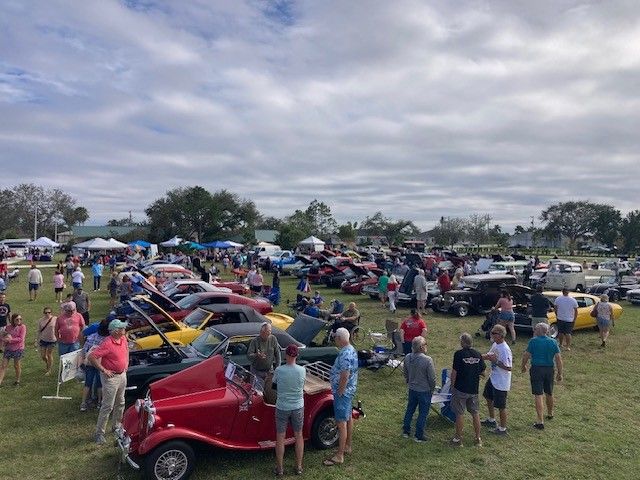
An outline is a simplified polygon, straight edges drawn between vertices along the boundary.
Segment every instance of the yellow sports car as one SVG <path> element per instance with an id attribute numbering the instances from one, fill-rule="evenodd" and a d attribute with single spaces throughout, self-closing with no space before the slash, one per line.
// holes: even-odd
<path id="1" fill-rule="evenodd" d="M 284 331 L 292 324 L 294 319 L 288 315 L 277 313 L 261 314 L 252 308 L 245 305 L 231 304 L 213 304 L 197 308 L 187 315 L 181 322 L 177 322 L 166 313 L 162 321 L 158 321 L 157 315 L 154 319 L 157 325 L 172 343 L 179 345 L 187 345 L 200 335 L 205 328 L 214 325 L 231 323 L 268 322 Z M 134 329 L 128 332 L 128 337 L 132 344 L 130 348 L 140 350 L 160 347 L 162 343 L 160 336 L 152 333 L 151 326 L 144 329 Z"/>
<path id="2" fill-rule="evenodd" d="M 586 329 L 590 329 L 597 326 L 597 319 L 591 316 L 591 312 L 596 304 L 600 301 L 600 297 L 584 293 L 570 292 L 569 296 L 575 298 L 578 304 L 578 314 L 574 326 L 574 330 Z M 557 321 L 555 313 L 551 312 L 548 316 L 550 327 L 550 335 L 554 337 L 557 335 L 557 328 L 555 324 Z M 546 291 L 542 294 L 548 298 L 551 304 L 563 293 L 559 291 Z M 619 304 L 611 303 L 613 310 L 613 319 L 616 320 L 621 316 L 623 309 Z"/>

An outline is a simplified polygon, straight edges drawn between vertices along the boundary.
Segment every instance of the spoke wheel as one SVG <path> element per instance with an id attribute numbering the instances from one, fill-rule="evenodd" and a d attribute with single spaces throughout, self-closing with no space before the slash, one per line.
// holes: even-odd
<path id="1" fill-rule="evenodd" d="M 334 447 L 338 442 L 339 433 L 335 419 L 331 411 L 325 410 L 318 415 L 315 420 L 312 429 L 312 441 L 315 446 L 320 449 L 328 449 Z"/>
<path id="2" fill-rule="evenodd" d="M 148 477 L 157 480 L 182 480 L 188 478 L 193 470 L 195 462 L 195 456 L 193 450 L 187 443 L 180 441 L 173 441 L 164 444 L 155 449 L 146 459 L 145 468 Z"/>

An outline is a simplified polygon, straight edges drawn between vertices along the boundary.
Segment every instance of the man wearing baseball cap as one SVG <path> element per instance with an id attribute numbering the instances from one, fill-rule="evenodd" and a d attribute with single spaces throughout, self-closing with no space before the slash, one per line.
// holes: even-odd
<path id="1" fill-rule="evenodd" d="M 297 345 L 291 344 L 285 349 L 286 363 L 276 368 L 273 377 L 273 387 L 277 392 L 275 417 L 276 429 L 276 467 L 274 471 L 276 476 L 283 476 L 284 445 L 287 426 L 291 424 L 295 438 L 296 474 L 301 474 L 303 469 L 303 463 L 304 441 L 303 437 L 304 403 L 303 391 L 306 375 L 305 367 L 295 364 L 299 349 Z"/>
<path id="2" fill-rule="evenodd" d="M 107 443 L 104 436 L 110 413 L 114 412 L 112 416 L 114 428 L 121 423 L 124 411 L 125 401 L 126 373 L 129 362 L 128 342 L 125 334 L 126 322 L 115 319 L 110 322 L 108 327 L 109 335 L 100 345 L 89 353 L 88 358 L 90 363 L 99 370 L 102 387 L 103 398 L 96 426 L 95 442 L 100 445 Z"/>

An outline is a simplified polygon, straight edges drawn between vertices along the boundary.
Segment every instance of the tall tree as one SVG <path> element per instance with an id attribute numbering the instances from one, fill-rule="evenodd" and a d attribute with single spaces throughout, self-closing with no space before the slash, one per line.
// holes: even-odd
<path id="1" fill-rule="evenodd" d="M 481 244 L 488 240 L 490 223 L 492 219 L 491 215 L 487 214 L 471 214 L 467 220 L 466 229 L 466 238 L 479 248 Z"/>
<path id="2" fill-rule="evenodd" d="M 612 247 L 616 241 L 619 235 L 622 219 L 621 212 L 610 205 L 604 204 L 592 204 L 592 213 L 591 228 L 594 238 L 608 247 Z"/>
<path id="3" fill-rule="evenodd" d="M 640 246 L 640 210 L 635 210 L 630 212 L 629 212 L 621 222 L 620 231 L 620 236 L 622 241 L 622 245 L 626 253 L 637 252 Z"/>
<path id="4" fill-rule="evenodd" d="M 356 239 L 356 230 L 359 222 L 351 222 L 349 221 L 345 224 L 339 225 L 337 232 L 338 237 L 343 241 L 347 243 L 354 243 Z"/>
<path id="5" fill-rule="evenodd" d="M 569 201 L 567 202 L 562 202 L 550 206 L 541 213 L 540 218 L 545 224 L 545 229 L 549 234 L 565 236 L 568 239 L 569 249 L 572 253 L 576 248 L 578 240 L 592 232 L 592 225 L 594 209 L 592 203 L 588 201 Z"/>
<path id="6" fill-rule="evenodd" d="M 451 246 L 451 249 L 457 243 L 465 237 L 466 233 L 467 222 L 464 218 L 450 217 L 441 217 L 439 224 L 432 230 L 432 235 L 436 244 L 444 246 Z"/>
<path id="7" fill-rule="evenodd" d="M 319 202 L 318 200 L 314 199 L 309 205 L 306 210 L 305 213 L 312 225 L 312 233 L 320 237 L 325 237 L 335 233 L 338 227 L 337 223 L 333 217 L 330 207 L 323 202 Z"/>

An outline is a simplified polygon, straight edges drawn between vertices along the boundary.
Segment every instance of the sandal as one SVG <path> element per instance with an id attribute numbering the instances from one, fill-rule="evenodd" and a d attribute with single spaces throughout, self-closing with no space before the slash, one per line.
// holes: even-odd
<path id="1" fill-rule="evenodd" d="M 273 473 L 276 477 L 280 477 L 284 476 L 284 474 L 283 470 L 279 470 L 276 466 L 275 468 L 274 466 Z"/>
<path id="2" fill-rule="evenodd" d="M 343 461 L 338 461 L 335 456 L 329 459 L 325 459 L 323 462 L 323 465 L 326 466 L 331 466 L 340 465 L 345 462 Z"/>
<path id="3" fill-rule="evenodd" d="M 303 469 L 301 466 L 300 468 L 296 467 L 294 471 L 295 473 L 295 475 L 302 475 L 303 473 Z"/>

